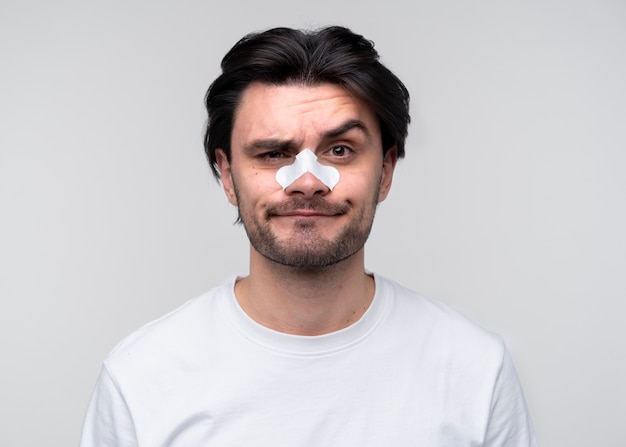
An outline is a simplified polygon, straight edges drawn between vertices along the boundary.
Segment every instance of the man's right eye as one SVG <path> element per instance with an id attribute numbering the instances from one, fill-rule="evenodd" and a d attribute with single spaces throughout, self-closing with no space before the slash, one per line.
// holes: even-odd
<path id="1" fill-rule="evenodd" d="M 281 151 L 268 151 L 270 152 L 265 152 L 258 155 L 257 157 L 264 160 L 276 160 L 281 159 L 285 157 L 285 154 Z"/>

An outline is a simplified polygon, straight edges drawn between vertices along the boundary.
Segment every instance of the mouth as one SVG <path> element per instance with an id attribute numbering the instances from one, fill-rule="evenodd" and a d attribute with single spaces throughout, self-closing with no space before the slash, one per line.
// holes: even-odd
<path id="1" fill-rule="evenodd" d="M 297 210 L 289 211 L 278 214 L 279 217 L 331 217 L 339 214 L 332 214 L 324 212 L 314 210 L 310 210 Z"/>
<path id="2" fill-rule="evenodd" d="M 349 204 L 332 204 L 325 201 L 315 201 L 315 203 L 307 201 L 298 200 L 270 206 L 266 210 L 268 218 L 277 217 L 290 217 L 305 218 L 328 217 L 336 217 L 347 213 L 349 209 Z"/>

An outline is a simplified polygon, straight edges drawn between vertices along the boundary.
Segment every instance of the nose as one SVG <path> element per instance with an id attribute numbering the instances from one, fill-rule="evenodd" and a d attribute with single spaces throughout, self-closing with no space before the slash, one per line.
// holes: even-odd
<path id="1" fill-rule="evenodd" d="M 300 195 L 306 198 L 311 198 L 316 195 L 325 195 L 330 192 L 330 188 L 311 172 L 306 172 L 285 188 L 285 192 L 290 195 Z"/>

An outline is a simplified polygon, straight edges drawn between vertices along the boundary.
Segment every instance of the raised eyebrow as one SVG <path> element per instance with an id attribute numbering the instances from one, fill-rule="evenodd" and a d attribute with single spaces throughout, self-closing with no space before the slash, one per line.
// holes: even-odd
<path id="1" fill-rule="evenodd" d="M 356 119 L 352 119 L 347 121 L 339 126 L 324 133 L 324 137 L 327 139 L 331 139 L 336 138 L 346 133 L 351 130 L 356 129 L 361 131 L 367 138 L 371 139 L 371 135 L 366 125 L 360 120 Z"/>

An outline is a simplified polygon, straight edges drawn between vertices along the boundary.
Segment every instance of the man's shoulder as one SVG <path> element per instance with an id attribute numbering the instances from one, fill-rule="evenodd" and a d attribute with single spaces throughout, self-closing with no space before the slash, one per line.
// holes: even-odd
<path id="1" fill-rule="evenodd" d="M 463 350 L 469 347 L 493 352 L 497 356 L 501 354 L 503 349 L 503 343 L 500 335 L 493 332 L 471 318 L 442 301 L 425 296 L 390 279 L 376 275 L 376 281 L 381 287 L 382 294 L 392 296 L 391 324 L 407 328 L 408 337 L 415 337 L 421 339 L 437 340 L 439 346 L 456 346 Z"/>
<path id="2" fill-rule="evenodd" d="M 161 357 L 168 352 L 181 352 L 191 349 L 204 331 L 211 327 L 207 322 L 219 318 L 218 311 L 220 300 L 226 298 L 231 290 L 234 282 L 233 278 L 186 302 L 177 308 L 155 320 L 149 322 L 140 327 L 122 339 L 108 355 L 105 360 L 105 364 L 110 367 L 123 367 L 125 363 L 141 362 L 151 358 L 155 359 Z"/>

